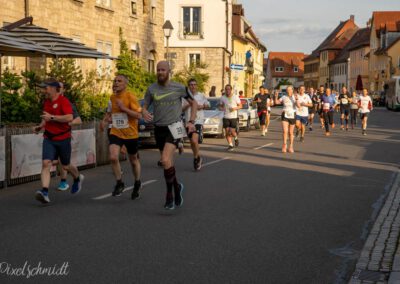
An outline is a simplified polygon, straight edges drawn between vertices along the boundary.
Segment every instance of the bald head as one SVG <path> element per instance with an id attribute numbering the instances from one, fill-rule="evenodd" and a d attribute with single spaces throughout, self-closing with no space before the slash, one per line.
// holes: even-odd
<path id="1" fill-rule="evenodd" d="M 158 82 L 160 85 L 164 85 L 168 82 L 169 78 L 170 69 L 169 64 L 167 61 L 159 61 L 157 65 L 157 78 Z"/>

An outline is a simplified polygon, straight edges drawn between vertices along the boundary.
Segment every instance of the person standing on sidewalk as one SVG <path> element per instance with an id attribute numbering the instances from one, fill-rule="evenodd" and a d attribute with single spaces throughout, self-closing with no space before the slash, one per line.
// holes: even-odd
<path id="1" fill-rule="evenodd" d="M 184 187 L 182 183 L 178 182 L 174 165 L 174 154 L 178 147 L 179 141 L 186 135 L 184 126 L 181 118 L 182 108 L 182 99 L 186 99 L 191 107 L 191 115 L 186 125 L 189 133 L 195 132 L 195 121 L 197 114 L 197 104 L 192 94 L 182 85 L 178 83 L 170 81 L 170 69 L 168 61 L 160 61 L 157 65 L 157 82 L 150 85 L 145 94 L 142 113 L 144 119 L 148 122 L 153 122 L 155 126 L 155 137 L 157 145 L 162 154 L 161 158 L 167 190 L 164 208 L 168 210 L 174 210 L 175 206 L 180 207 L 183 203 L 183 198 L 182 194 Z M 148 110 L 149 105 L 153 105 L 153 116 Z"/>
<path id="2" fill-rule="evenodd" d="M 354 92 L 353 90 L 352 95 L 352 96 L 350 100 L 350 107 L 351 125 L 351 126 L 353 130 L 355 125 L 356 127 L 357 122 L 357 118 L 359 106 L 358 105 L 359 98 L 355 90 Z"/>
<path id="3" fill-rule="evenodd" d="M 204 115 L 204 109 L 210 108 L 210 104 L 202 92 L 198 92 L 197 85 L 197 81 L 194 79 L 190 79 L 188 82 L 188 87 L 194 98 L 197 104 L 197 116 L 195 121 L 195 125 L 196 131 L 191 133 L 187 130 L 194 158 L 194 169 L 197 171 L 201 169 L 203 160 L 200 154 L 200 149 L 199 144 L 202 136 L 203 126 L 205 120 Z M 185 113 L 185 118 L 188 120 L 191 116 L 191 112 L 190 105 L 185 99 L 183 102 L 183 110 Z"/>
<path id="4" fill-rule="evenodd" d="M 305 130 L 309 115 L 309 108 L 313 106 L 312 101 L 309 95 L 305 94 L 305 88 L 304 86 L 300 86 L 299 90 L 299 94 L 297 95 L 296 102 L 296 106 L 297 110 L 296 115 L 296 127 L 300 134 L 300 142 L 304 142 Z"/>
<path id="5" fill-rule="evenodd" d="M 260 86 L 259 89 L 259 93 L 254 96 L 253 102 L 255 102 L 257 106 L 257 110 L 261 131 L 261 136 L 265 136 L 265 134 L 267 131 L 267 129 L 268 107 L 270 106 L 270 100 L 269 96 L 266 92 L 264 86 Z"/>
<path id="6" fill-rule="evenodd" d="M 110 98 L 111 104 L 111 113 L 112 125 L 109 137 L 109 144 L 110 160 L 113 172 L 116 180 L 116 184 L 112 193 L 112 196 L 120 196 L 124 190 L 125 186 L 122 180 L 122 175 L 119 157 L 122 147 L 125 146 L 127 150 L 129 161 L 131 165 L 133 174 L 135 179 L 134 186 L 131 196 L 132 200 L 134 200 L 140 197 L 141 181 L 141 166 L 138 151 L 138 120 L 142 117 L 140 104 L 134 94 L 133 94 L 127 90 L 128 80 L 126 76 L 118 74 L 114 79 L 112 89 L 113 87 L 113 94 Z"/>
<path id="7" fill-rule="evenodd" d="M 282 148 L 282 152 L 285 153 L 288 151 L 290 153 L 294 153 L 294 134 L 296 110 L 296 101 L 293 92 L 293 86 L 288 86 L 287 89 L 287 94 L 283 96 L 279 99 L 278 94 L 279 93 L 275 93 L 275 105 L 283 105 L 283 108 L 281 116 L 282 124 L 283 136 L 282 134 L 283 141 Z M 289 149 L 287 149 L 287 141 L 289 137 Z"/>
<path id="8" fill-rule="evenodd" d="M 340 109 L 341 115 L 341 130 L 347 129 L 345 130 L 347 131 L 348 129 L 349 120 L 350 110 L 350 100 L 351 98 L 349 93 L 348 92 L 346 87 L 342 87 L 342 91 L 340 95 L 339 96 Z M 345 128 L 344 123 L 345 121 L 346 126 Z"/>
<path id="9" fill-rule="evenodd" d="M 228 151 L 232 151 L 234 148 L 233 144 L 232 139 L 233 138 L 235 144 L 235 148 L 239 146 L 239 142 L 238 135 L 236 130 L 238 121 L 238 110 L 242 108 L 242 104 L 241 103 L 240 98 L 232 93 L 232 86 L 228 84 L 225 87 L 225 96 L 220 98 L 219 109 L 224 112 L 223 123 L 223 128 L 225 129 L 225 133 L 226 139 L 228 143 Z"/>
<path id="10" fill-rule="evenodd" d="M 367 122 L 369 115 L 373 108 L 373 103 L 371 98 L 368 94 L 368 90 L 365 88 L 364 88 L 360 97 L 359 100 L 360 117 L 362 121 L 362 135 L 367 135 L 366 132 L 367 126 Z"/>
<path id="11" fill-rule="evenodd" d="M 34 127 L 34 133 L 38 134 L 41 129 L 45 128 L 42 150 L 42 168 L 41 175 L 42 189 L 37 191 L 35 195 L 36 200 L 40 201 L 41 203 L 45 204 L 50 202 L 48 191 L 50 183 L 50 171 L 53 161 L 60 159 L 61 164 L 65 171 L 69 172 L 72 176 L 74 180 L 71 190 L 72 195 L 80 192 L 84 178 L 75 166 L 71 164 L 71 127 L 69 124 L 73 119 L 73 114 L 71 102 L 64 96 L 60 95 L 60 85 L 58 81 L 52 77 L 43 82 L 42 87 L 44 87 L 48 98 L 44 101 L 43 114 L 41 115 L 42 121 L 39 126 Z"/>
<path id="12" fill-rule="evenodd" d="M 325 127 L 325 135 L 330 137 L 331 133 L 329 127 L 330 125 L 332 129 L 335 127 L 334 120 L 334 113 L 336 105 L 336 101 L 334 96 L 332 95 L 331 94 L 331 89 L 327 87 L 326 92 L 323 96 L 322 95 L 321 102 L 323 115 L 324 119 Z"/>

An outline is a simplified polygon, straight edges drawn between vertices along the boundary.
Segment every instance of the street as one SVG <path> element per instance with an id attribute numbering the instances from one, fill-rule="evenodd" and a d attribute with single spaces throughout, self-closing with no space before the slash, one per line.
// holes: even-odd
<path id="1" fill-rule="evenodd" d="M 77 197 L 54 189 L 59 179 L 53 178 L 49 205 L 43 206 L 34 199 L 34 192 L 41 187 L 39 181 L 12 187 L 0 191 L 0 283 L 276 283 L 347 283 L 376 216 L 399 167 L 400 157 L 400 113 L 390 112 L 383 108 L 376 108 L 369 117 L 368 136 L 362 136 L 360 128 L 346 132 L 339 129 L 339 114 L 335 113 L 336 125 L 331 137 L 325 137 L 316 117 L 313 133 L 307 130 L 304 143 L 295 142 L 295 154 L 281 154 L 281 125 L 279 120 L 272 121 L 266 137 L 260 137 L 260 131 L 240 132 L 240 146 L 232 152 L 227 152 L 226 139 L 206 138 L 201 147 L 204 163 L 200 172 L 193 172 L 193 157 L 188 144 L 184 154 L 176 157 L 177 178 L 185 184 L 183 207 L 172 211 L 163 210 L 165 188 L 163 172 L 157 165 L 159 154 L 156 149 L 145 149 L 141 151 L 143 191 L 140 200 L 130 201 L 130 190 L 118 198 L 109 196 L 115 183 L 110 165 L 83 171 L 85 180 L 82 191 Z M 37 276 L 29 278 L 22 276 L 8 276 L 3 271 L 7 264 L 15 268 L 23 267 L 25 262 L 33 266 L 53 267 L 68 263 L 68 274 L 57 276 Z M 123 163 L 125 185 L 130 186 L 134 183 L 128 162 Z"/>

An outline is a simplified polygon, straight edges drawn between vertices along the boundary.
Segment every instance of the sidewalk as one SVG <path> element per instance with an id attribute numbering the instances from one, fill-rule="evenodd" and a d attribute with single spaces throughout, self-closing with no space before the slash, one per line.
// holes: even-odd
<path id="1" fill-rule="evenodd" d="M 400 236 L 400 169 L 396 175 L 386 200 L 369 234 L 356 265 L 355 271 L 350 279 L 349 284 L 383 283 L 396 284 L 400 283 L 400 248 L 399 244 Z"/>

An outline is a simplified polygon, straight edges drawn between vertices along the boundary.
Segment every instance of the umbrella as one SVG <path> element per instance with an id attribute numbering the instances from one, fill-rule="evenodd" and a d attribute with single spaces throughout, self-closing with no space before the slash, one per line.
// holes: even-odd
<path id="1" fill-rule="evenodd" d="M 363 84 L 361 76 L 362 75 L 358 75 L 356 85 L 356 90 L 359 91 L 363 90 Z"/>

